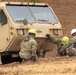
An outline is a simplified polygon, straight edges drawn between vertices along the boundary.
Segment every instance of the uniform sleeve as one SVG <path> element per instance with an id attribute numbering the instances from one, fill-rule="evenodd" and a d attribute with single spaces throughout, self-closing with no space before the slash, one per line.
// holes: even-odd
<path id="1" fill-rule="evenodd" d="M 34 40 L 35 41 L 31 41 L 32 45 L 32 50 L 31 48 L 32 52 L 32 56 L 36 56 L 37 44 L 38 43 Z"/>
<path id="2" fill-rule="evenodd" d="M 56 38 L 50 36 L 50 41 L 55 44 L 57 44 L 59 40 Z"/>

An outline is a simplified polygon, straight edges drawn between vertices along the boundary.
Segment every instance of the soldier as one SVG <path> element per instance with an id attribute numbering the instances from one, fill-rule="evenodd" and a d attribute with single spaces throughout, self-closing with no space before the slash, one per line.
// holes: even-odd
<path id="1" fill-rule="evenodd" d="M 62 49 L 64 45 L 68 44 L 69 40 L 70 39 L 66 36 L 63 37 L 62 40 L 58 39 L 56 39 L 53 37 L 52 37 L 48 34 L 45 36 L 48 37 L 52 43 L 57 44 L 58 50 L 58 56 L 62 56 L 67 55 L 67 50 L 65 49 L 64 48 L 61 52 L 61 48 Z"/>
<path id="2" fill-rule="evenodd" d="M 64 48 L 65 49 L 68 48 L 68 55 L 71 56 L 76 56 L 76 29 L 72 29 L 71 32 L 71 34 L 73 38 L 71 38 L 71 39 L 67 45 L 65 46 L 63 46 L 62 52 Z"/>
<path id="3" fill-rule="evenodd" d="M 28 34 L 25 40 L 22 41 L 21 45 L 21 49 L 19 53 L 20 58 L 23 59 L 25 60 L 23 61 L 31 60 L 36 61 L 37 59 L 36 51 L 37 49 L 37 43 L 35 39 L 34 39 L 36 35 L 36 31 L 34 29 L 30 29 L 28 32 Z"/>

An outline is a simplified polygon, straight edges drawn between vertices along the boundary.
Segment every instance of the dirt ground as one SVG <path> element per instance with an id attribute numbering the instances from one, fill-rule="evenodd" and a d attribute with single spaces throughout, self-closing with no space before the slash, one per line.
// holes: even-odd
<path id="1" fill-rule="evenodd" d="M 33 61 L 18 63 L 20 62 L 14 62 L 9 64 L 1 65 L 0 66 L 0 75 L 76 75 L 76 57 L 70 57 L 66 56 L 64 57 L 57 57 L 43 58 L 39 58 L 37 62 L 31 62 Z M 49 3 L 50 6 L 52 7 L 56 14 L 62 25 L 63 33 L 63 35 L 67 35 L 67 36 L 71 37 L 70 32 L 72 28 L 76 28 L 76 19 L 75 14 L 76 16 L 76 10 L 75 12 L 76 8 L 76 0 L 46 0 L 48 1 L 44 0 L 42 1 Z"/>
<path id="2" fill-rule="evenodd" d="M 65 56 L 67 57 L 58 57 L 44 58 L 39 58 L 37 62 L 30 61 L 26 62 L 18 63 L 20 62 L 14 62 L 10 64 L 2 65 L 0 65 L 0 75 L 76 75 L 76 57 L 71 57 Z"/>

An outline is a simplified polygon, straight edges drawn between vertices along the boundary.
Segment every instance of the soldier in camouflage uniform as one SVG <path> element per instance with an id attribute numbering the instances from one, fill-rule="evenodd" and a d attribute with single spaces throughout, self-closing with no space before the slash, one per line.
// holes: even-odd
<path id="1" fill-rule="evenodd" d="M 21 49 L 19 53 L 20 58 L 26 60 L 24 61 L 31 60 L 36 61 L 37 59 L 36 51 L 37 49 L 37 43 L 34 38 L 35 38 L 36 32 L 34 29 L 30 29 L 28 32 L 28 34 L 25 40 L 22 41 L 21 45 Z"/>
<path id="2" fill-rule="evenodd" d="M 52 36 L 48 34 L 45 36 L 48 37 L 52 43 L 57 44 L 58 50 L 58 56 L 63 56 L 67 54 L 67 50 L 65 49 L 64 48 L 62 52 L 61 49 L 65 47 L 62 47 L 67 44 L 69 42 L 69 38 L 65 36 L 65 37 L 62 38 L 62 40 L 58 39 L 53 38 L 55 37 L 50 37 Z"/>
<path id="3" fill-rule="evenodd" d="M 62 50 L 68 48 L 68 55 L 71 56 L 76 56 L 76 29 L 72 29 L 71 31 L 71 35 L 74 37 L 72 38 L 71 39 L 67 45 L 63 46 L 63 49 L 60 51 L 64 51 Z"/>

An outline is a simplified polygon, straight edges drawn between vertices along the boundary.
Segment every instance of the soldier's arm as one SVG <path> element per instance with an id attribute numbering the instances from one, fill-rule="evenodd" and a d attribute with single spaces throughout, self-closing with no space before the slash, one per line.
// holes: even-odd
<path id="1" fill-rule="evenodd" d="M 37 44 L 35 41 L 32 41 L 32 50 L 31 48 L 32 52 L 32 56 L 36 56 Z"/>
<path id="2" fill-rule="evenodd" d="M 37 49 L 37 45 L 36 41 L 32 41 L 32 55 L 31 59 L 35 62 L 37 59 L 36 51 Z"/>
<path id="3" fill-rule="evenodd" d="M 45 36 L 48 37 L 52 43 L 57 44 L 58 43 L 58 39 L 56 39 L 50 35 L 48 34 Z"/>

